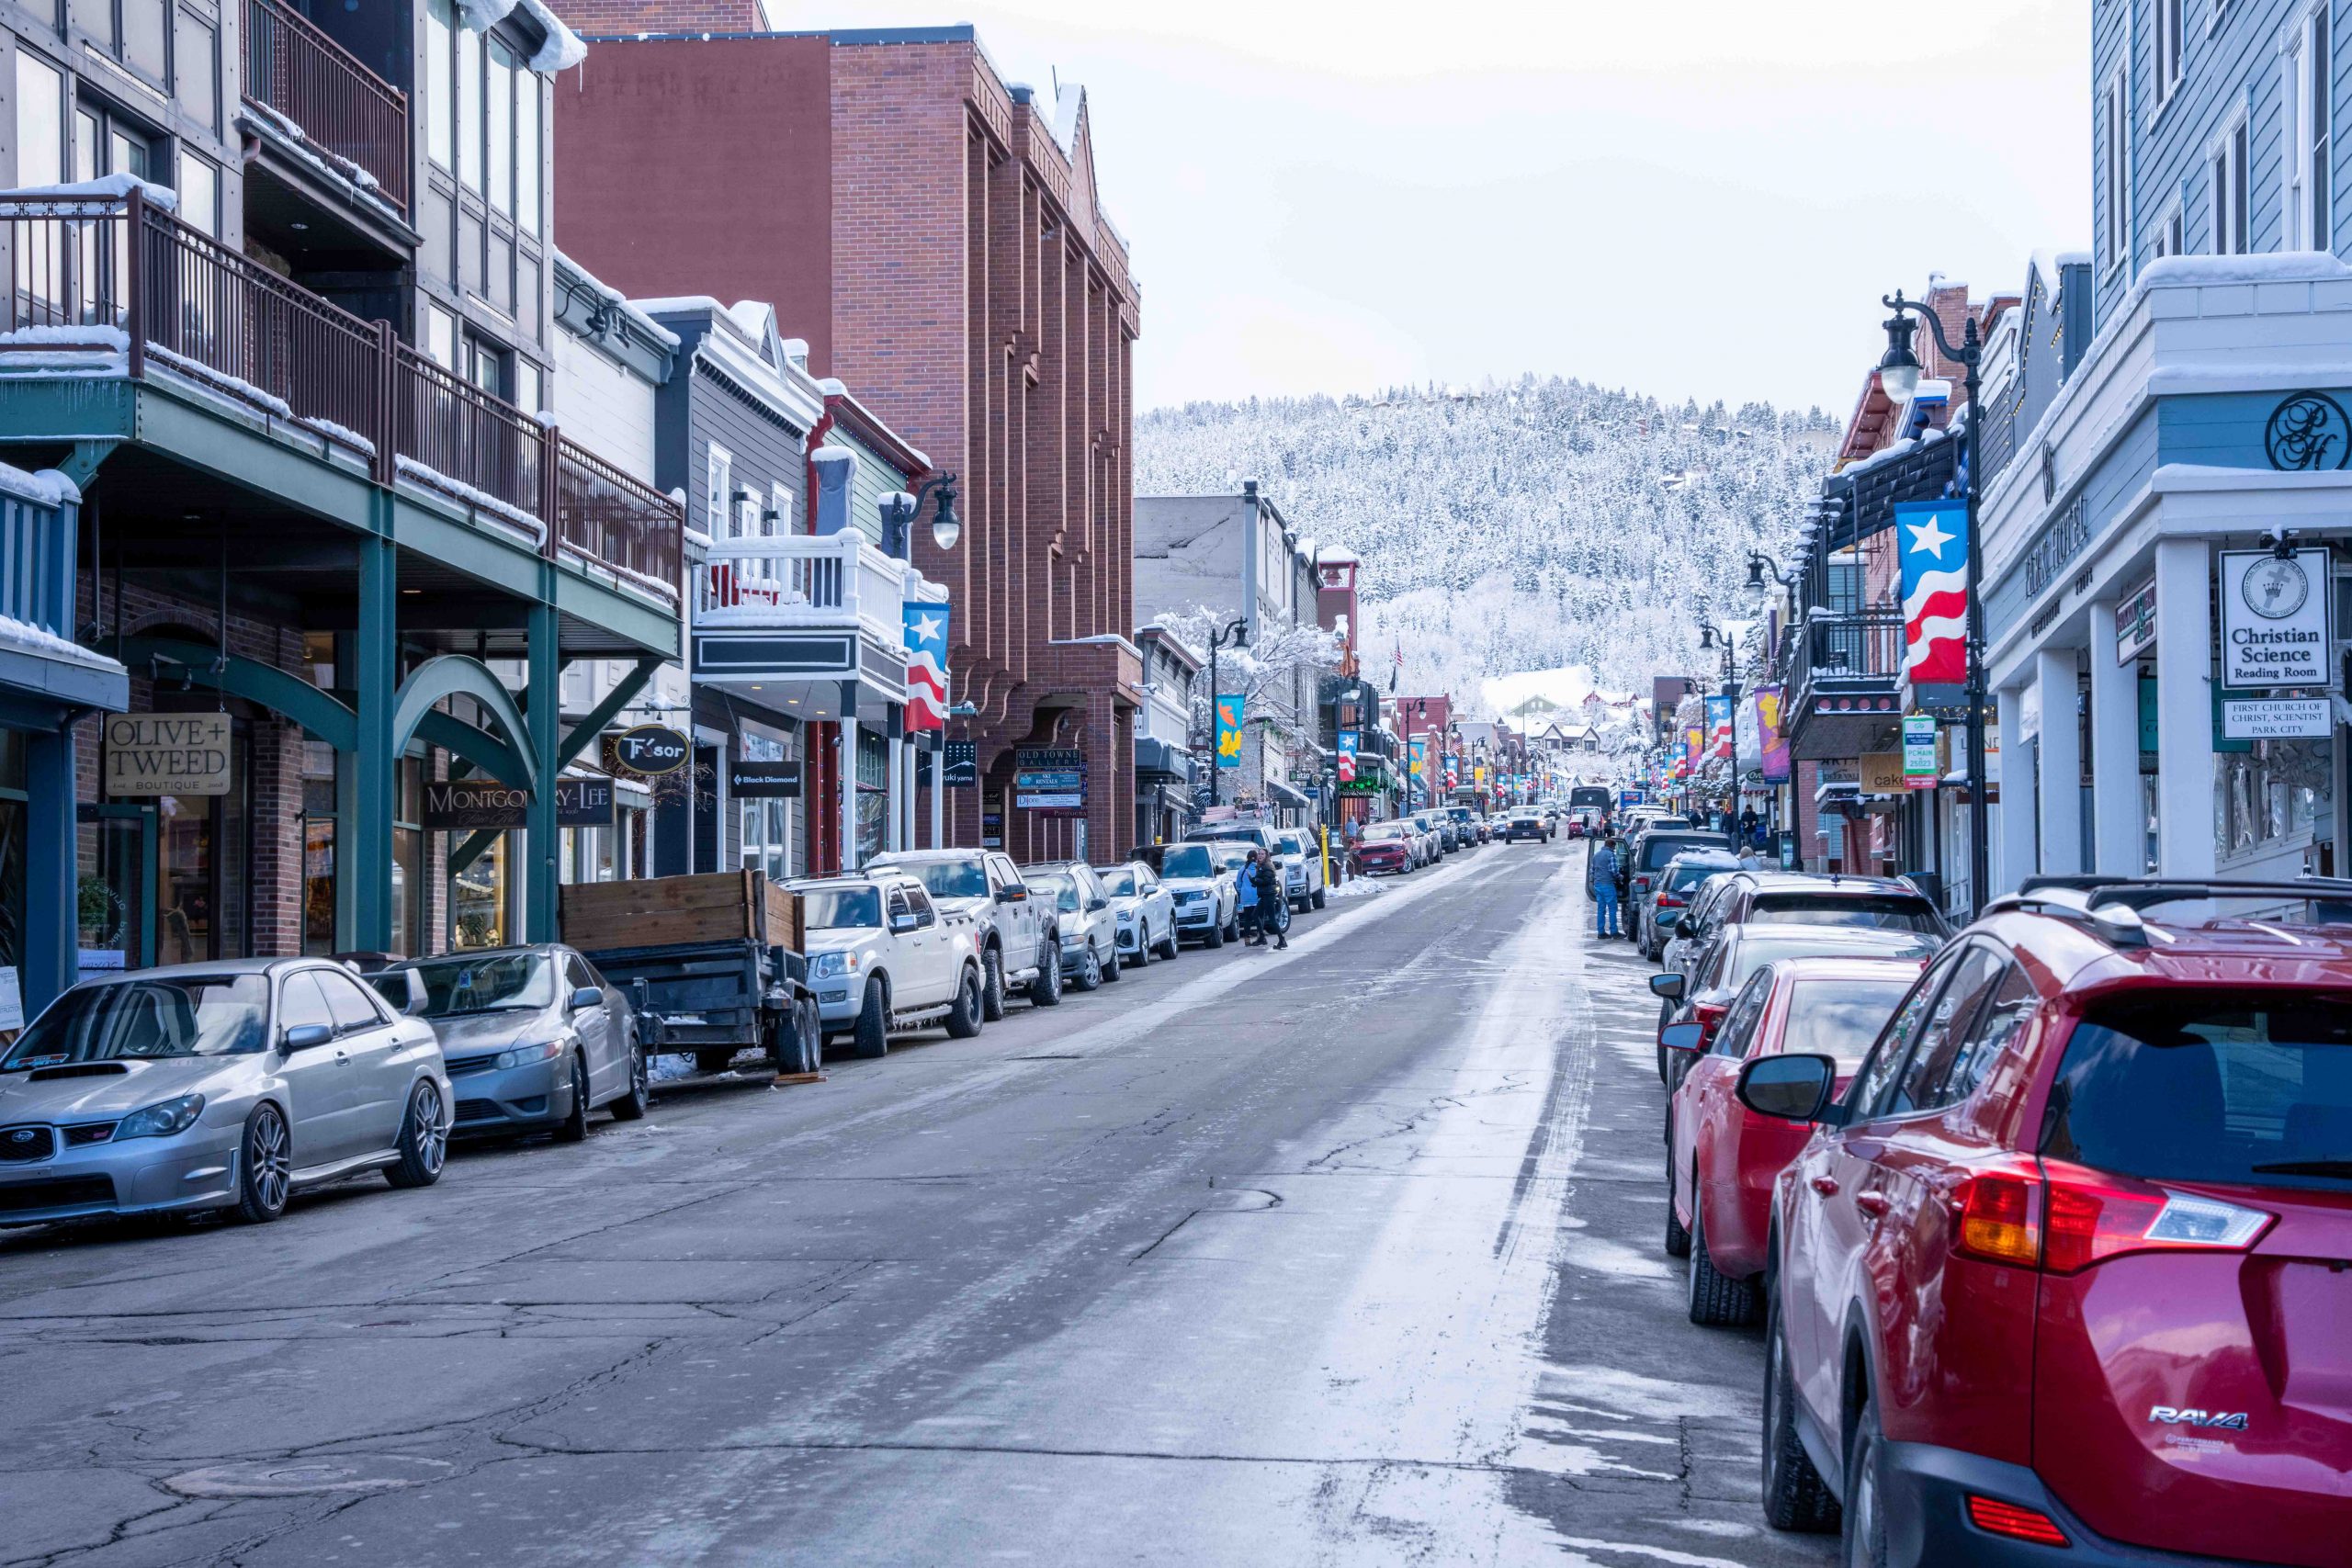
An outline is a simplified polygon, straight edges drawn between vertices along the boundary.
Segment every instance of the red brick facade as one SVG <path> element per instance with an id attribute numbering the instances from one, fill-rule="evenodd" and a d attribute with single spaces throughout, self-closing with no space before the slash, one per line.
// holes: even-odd
<path id="1" fill-rule="evenodd" d="M 808 339 L 813 372 L 841 378 L 941 471 L 958 475 L 964 542 L 940 553 L 919 527 L 916 563 L 953 594 L 952 694 L 979 710 L 949 734 L 977 741 L 982 787 L 952 799 L 956 842 L 977 841 L 982 810 L 1003 813 L 1009 851 L 1038 858 L 1075 849 L 1068 822 L 1021 815 L 1009 798 L 1017 746 L 1078 746 L 1089 756 L 1088 854 L 1101 860 L 1133 844 L 1133 716 L 1142 671 L 1131 648 L 1088 639 L 1132 633 L 1132 351 L 1140 319 L 1124 243 L 1098 214 L 1090 130 L 1079 100 L 1057 137 L 1057 108 L 1000 81 L 967 28 L 935 28 L 888 42 L 874 33 L 601 42 L 556 97 L 557 229 L 569 254 L 630 295 L 707 294 L 775 303 L 783 330 Z M 588 0 L 559 0 L 568 18 Z"/>
<path id="2" fill-rule="evenodd" d="M 627 35 L 643 32 L 758 32 L 767 26 L 758 0 L 563 0 L 555 7 L 573 30 L 589 35 Z"/>

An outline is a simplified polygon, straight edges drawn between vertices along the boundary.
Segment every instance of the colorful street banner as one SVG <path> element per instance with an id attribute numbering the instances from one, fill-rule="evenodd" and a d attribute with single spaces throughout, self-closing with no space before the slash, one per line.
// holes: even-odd
<path id="1" fill-rule="evenodd" d="M 1419 736 L 1408 739 L 1408 773 L 1415 780 L 1422 777 L 1426 772 L 1427 738 Z"/>
<path id="2" fill-rule="evenodd" d="M 1338 782 L 1342 784 L 1353 784 L 1357 775 L 1356 761 L 1359 739 L 1357 730 L 1340 730 L 1338 738 L 1337 772 Z"/>
<path id="3" fill-rule="evenodd" d="M 1756 693 L 1756 714 L 1759 736 L 1762 776 L 1767 784 L 1788 783 L 1792 776 L 1789 740 L 1782 728 L 1782 691 L 1778 685 L 1758 686 Z"/>
<path id="4" fill-rule="evenodd" d="M 1967 678 L 1966 626 L 1968 610 L 1966 570 L 1968 544 L 1965 502 L 1959 498 L 1938 501 L 1898 502 L 1894 509 L 1900 548 L 1900 583 L 1905 626 L 1903 676 L 1915 689 L 1928 685 L 1963 685 Z"/>
<path id="5" fill-rule="evenodd" d="M 1732 704 L 1728 694 L 1720 694 L 1705 698 L 1707 719 L 1711 739 L 1705 749 L 1708 757 L 1730 756 L 1732 740 Z"/>
<path id="6" fill-rule="evenodd" d="M 904 640 L 910 653 L 904 725 L 908 732 L 944 730 L 948 708 L 947 643 L 949 607 L 945 602 L 908 601 L 904 605 Z"/>
<path id="7" fill-rule="evenodd" d="M 1223 694 L 1216 697 L 1215 765 L 1220 769 L 1239 768 L 1241 760 L 1246 698 L 1243 694 Z"/>

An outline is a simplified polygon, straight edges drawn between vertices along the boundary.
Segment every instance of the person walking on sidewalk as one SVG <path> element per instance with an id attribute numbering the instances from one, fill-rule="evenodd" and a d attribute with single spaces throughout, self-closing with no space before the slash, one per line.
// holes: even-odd
<path id="1" fill-rule="evenodd" d="M 1290 911 L 1280 869 L 1269 853 L 1261 851 L 1253 852 L 1250 873 L 1256 885 L 1260 933 L 1257 945 L 1266 946 L 1266 933 L 1272 933 L 1275 950 L 1287 949 L 1286 932 Z"/>
<path id="2" fill-rule="evenodd" d="M 1259 893 L 1255 869 L 1257 852 L 1253 850 L 1238 873 L 1237 918 L 1243 945 L 1257 945 L 1260 941 Z"/>
<path id="3" fill-rule="evenodd" d="M 1615 937 L 1622 934 L 1619 928 L 1619 856 L 1613 833 L 1590 852 L 1588 866 L 1588 891 L 1594 903 L 1597 937 Z"/>

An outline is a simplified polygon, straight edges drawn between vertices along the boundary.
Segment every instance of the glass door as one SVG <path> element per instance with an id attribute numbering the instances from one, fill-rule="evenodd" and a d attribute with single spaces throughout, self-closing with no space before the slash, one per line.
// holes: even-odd
<path id="1" fill-rule="evenodd" d="M 154 962 L 156 899 L 151 892 L 157 845 L 156 815 L 149 807 L 117 804 L 84 805 L 76 903 L 80 973 L 85 976 L 150 966 Z"/>

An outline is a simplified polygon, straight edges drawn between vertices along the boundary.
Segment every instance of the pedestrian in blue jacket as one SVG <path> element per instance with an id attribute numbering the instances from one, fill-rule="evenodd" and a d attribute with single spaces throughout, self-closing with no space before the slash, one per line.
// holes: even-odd
<path id="1" fill-rule="evenodd" d="M 1588 888 L 1594 903 L 1597 937 L 1616 937 L 1622 934 L 1619 926 L 1619 857 L 1615 840 L 1613 835 L 1592 851 L 1588 863 Z"/>

